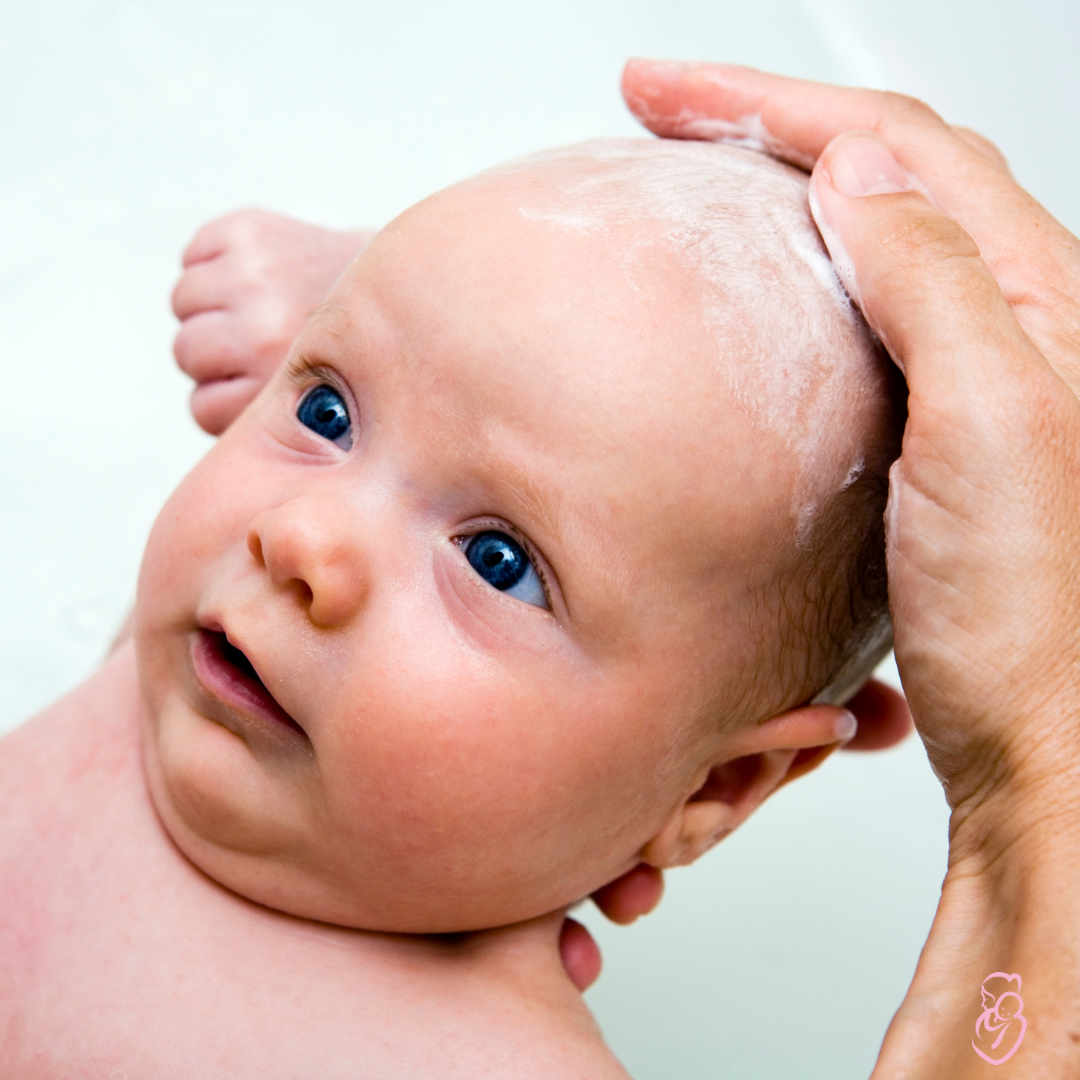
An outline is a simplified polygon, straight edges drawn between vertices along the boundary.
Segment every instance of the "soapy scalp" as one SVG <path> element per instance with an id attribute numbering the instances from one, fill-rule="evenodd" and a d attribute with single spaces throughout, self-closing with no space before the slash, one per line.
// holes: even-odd
<path id="1" fill-rule="evenodd" d="M 626 259 L 647 259 L 650 245 L 661 243 L 702 282 L 704 326 L 715 346 L 716 372 L 734 405 L 752 426 L 782 440 L 797 469 L 790 512 L 790 559 L 777 570 L 775 590 L 754 606 L 780 629 L 781 650 L 771 636 L 762 648 L 763 671 L 771 668 L 785 706 L 807 698 L 841 700 L 859 685 L 890 645 L 882 522 L 889 466 L 898 454 L 902 422 L 902 387 L 862 318 L 842 288 L 808 209 L 806 174 L 753 151 L 707 142 L 642 139 L 593 141 L 531 155 L 491 170 L 493 174 L 543 176 L 535 201 L 522 200 L 521 215 L 578 234 L 613 234 L 613 243 L 627 244 L 627 225 L 641 224 L 642 247 L 626 251 Z"/>
<path id="2" fill-rule="evenodd" d="M 499 173 L 551 171 L 551 181 L 537 206 L 522 205 L 522 215 L 579 233 L 599 233 L 637 221 L 652 228 L 699 277 L 705 288 L 704 320 L 716 347 L 716 372 L 729 391 L 730 399 L 754 425 L 779 436 L 803 463 L 793 511 L 800 542 L 809 543 L 819 499 L 853 480 L 866 466 L 858 454 L 844 461 L 828 460 L 838 410 L 854 412 L 880 392 L 883 377 L 867 327 L 842 288 L 808 210 L 806 174 L 754 152 L 712 143 L 644 139 L 593 141 L 532 155 L 493 170 Z"/>

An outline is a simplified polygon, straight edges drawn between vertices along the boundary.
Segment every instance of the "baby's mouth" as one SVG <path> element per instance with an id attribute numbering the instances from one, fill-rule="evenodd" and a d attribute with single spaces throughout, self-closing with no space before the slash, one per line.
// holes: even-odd
<path id="1" fill-rule="evenodd" d="M 272 721 L 298 733 L 306 738 L 304 730 L 278 703 L 262 681 L 254 666 L 245 654 L 231 643 L 224 632 L 201 629 L 197 634 L 193 649 L 193 660 L 196 677 L 210 693 L 234 711 Z"/>

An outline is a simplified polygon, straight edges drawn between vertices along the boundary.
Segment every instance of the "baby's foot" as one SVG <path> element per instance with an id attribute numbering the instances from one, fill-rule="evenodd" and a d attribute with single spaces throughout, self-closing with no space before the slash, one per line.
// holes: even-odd
<path id="1" fill-rule="evenodd" d="M 308 316 L 322 303 L 336 278 L 374 234 L 370 231 L 337 232 L 264 211 L 251 209 L 238 211 L 206 224 L 194 237 L 183 256 L 184 270 L 172 296 L 173 309 L 182 324 L 174 343 L 174 354 L 181 369 L 196 381 L 190 406 L 196 422 L 210 434 L 221 434 L 253 398 L 278 367 Z"/>

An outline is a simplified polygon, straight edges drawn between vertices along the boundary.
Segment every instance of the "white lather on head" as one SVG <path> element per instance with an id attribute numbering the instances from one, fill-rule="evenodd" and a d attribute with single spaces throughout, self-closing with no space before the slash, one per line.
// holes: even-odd
<path id="1" fill-rule="evenodd" d="M 881 394 L 882 365 L 867 327 L 842 288 L 809 211 L 806 174 L 753 151 L 720 144 L 680 140 L 632 139 L 592 141 L 528 156 L 491 170 L 496 174 L 535 173 L 551 165 L 551 183 L 542 186 L 533 205 L 523 200 L 521 215 L 576 233 L 608 232 L 639 221 L 643 226 L 626 258 L 633 259 L 660 242 L 701 277 L 705 297 L 703 319 L 717 350 L 717 374 L 751 424 L 780 436 L 801 462 L 791 513 L 798 543 L 810 547 L 820 501 L 849 484 L 867 465 L 858 450 L 835 438 L 835 425 Z"/>

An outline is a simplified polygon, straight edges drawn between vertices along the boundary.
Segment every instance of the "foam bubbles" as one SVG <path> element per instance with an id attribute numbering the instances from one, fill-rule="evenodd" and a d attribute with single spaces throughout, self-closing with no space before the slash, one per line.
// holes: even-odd
<path id="1" fill-rule="evenodd" d="M 610 234 L 629 260 L 647 259 L 650 247 L 659 242 L 700 277 L 704 287 L 704 324 L 716 347 L 716 370 L 734 404 L 752 424 L 781 438 L 799 463 L 791 511 L 797 544 L 810 547 L 821 500 L 852 484 L 865 466 L 848 440 L 836 437 L 849 415 L 880 390 L 881 376 L 870 334 L 844 289 L 809 211 L 806 174 L 760 154 L 713 142 L 643 139 L 594 141 L 532 155 L 497 168 L 493 173 L 549 172 L 533 200 L 524 194 L 520 211 L 527 218 L 577 233 Z M 641 223 L 640 240 L 627 240 L 627 224 Z M 743 128 L 747 146 L 759 136 L 751 123 Z"/>

